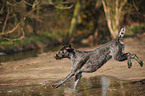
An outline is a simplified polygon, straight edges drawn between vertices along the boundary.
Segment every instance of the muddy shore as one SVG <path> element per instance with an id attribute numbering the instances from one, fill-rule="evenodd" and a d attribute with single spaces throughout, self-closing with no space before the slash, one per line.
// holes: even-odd
<path id="1" fill-rule="evenodd" d="M 0 84 L 1 88 L 4 86 L 18 86 L 34 84 L 46 82 L 51 83 L 54 81 L 59 80 L 63 78 L 70 72 L 71 68 L 71 61 L 67 59 L 59 60 L 55 60 L 52 56 L 56 53 L 54 52 L 49 52 L 45 53 L 39 54 L 39 56 L 17 61 L 6 62 L 1 64 L 0 69 Z M 123 80 L 140 80 L 145 79 L 145 67 L 140 67 L 138 63 L 134 60 L 132 60 L 132 63 L 133 65 L 129 70 L 127 66 L 127 61 L 121 62 L 116 61 L 112 59 L 105 64 L 105 65 L 95 72 L 93 73 L 85 73 L 84 72 L 83 77 L 87 78 L 95 76 L 101 76 L 105 75 L 106 76 L 110 76 Z M 140 38 L 126 38 L 122 41 L 125 43 L 126 47 L 126 52 L 135 53 L 144 63 L 145 61 L 145 40 L 144 36 L 140 36 Z M 97 47 L 93 47 L 89 48 L 81 48 L 78 50 L 92 50 L 96 48 Z"/>

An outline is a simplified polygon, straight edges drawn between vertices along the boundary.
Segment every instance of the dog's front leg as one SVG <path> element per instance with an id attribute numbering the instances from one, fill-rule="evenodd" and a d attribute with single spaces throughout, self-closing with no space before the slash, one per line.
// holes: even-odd
<path id="1" fill-rule="evenodd" d="M 72 72 L 65 77 L 65 78 L 55 85 L 52 85 L 53 88 L 57 88 L 61 85 L 63 84 L 73 76 L 74 76 L 74 72 Z"/>
<path id="2" fill-rule="evenodd" d="M 76 88 L 78 84 L 78 83 L 80 80 L 82 76 L 82 73 L 79 73 L 75 75 L 75 79 L 74 86 L 74 90 L 76 90 Z"/>

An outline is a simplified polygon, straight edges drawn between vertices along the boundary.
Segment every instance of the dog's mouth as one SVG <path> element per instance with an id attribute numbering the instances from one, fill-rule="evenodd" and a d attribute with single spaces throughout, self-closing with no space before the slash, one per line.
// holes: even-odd
<path id="1" fill-rule="evenodd" d="M 62 57 L 60 57 L 56 54 L 55 53 L 54 58 L 57 60 L 62 59 Z"/>

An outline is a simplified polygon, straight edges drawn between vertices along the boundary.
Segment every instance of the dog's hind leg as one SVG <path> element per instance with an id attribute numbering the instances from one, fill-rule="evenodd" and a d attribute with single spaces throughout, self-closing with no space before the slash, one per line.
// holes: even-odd
<path id="1" fill-rule="evenodd" d="M 140 65 L 142 68 L 143 66 L 143 62 L 134 54 L 127 53 L 128 64 L 128 68 L 132 68 L 130 67 L 132 66 L 131 59 L 135 59 Z"/>
<path id="2" fill-rule="evenodd" d="M 133 59 L 134 59 L 139 63 L 142 68 L 143 66 L 143 62 L 135 55 L 137 54 L 130 54 L 130 58 Z"/>
<path id="3" fill-rule="evenodd" d="M 127 65 L 128 63 L 128 68 L 131 68 L 132 64 L 131 59 L 135 59 L 140 65 L 142 68 L 143 64 L 143 62 L 134 54 L 127 53 L 123 54 L 119 55 L 119 54 L 115 56 L 114 57 L 115 60 L 119 61 L 123 61 L 128 60 Z"/>

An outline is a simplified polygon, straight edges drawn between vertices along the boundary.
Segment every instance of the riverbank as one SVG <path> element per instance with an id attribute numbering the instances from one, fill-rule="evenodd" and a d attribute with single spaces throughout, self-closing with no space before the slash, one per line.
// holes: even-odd
<path id="1" fill-rule="evenodd" d="M 1 41 L 0 44 L 0 52 L 3 52 L 7 54 L 11 54 L 21 52 L 33 50 L 46 48 L 47 47 L 51 47 L 59 44 L 59 39 L 58 41 L 59 35 L 57 38 L 57 35 L 54 35 L 47 32 L 40 32 L 42 33 L 38 35 L 34 35 L 28 36 L 21 40 L 13 41 Z"/>

